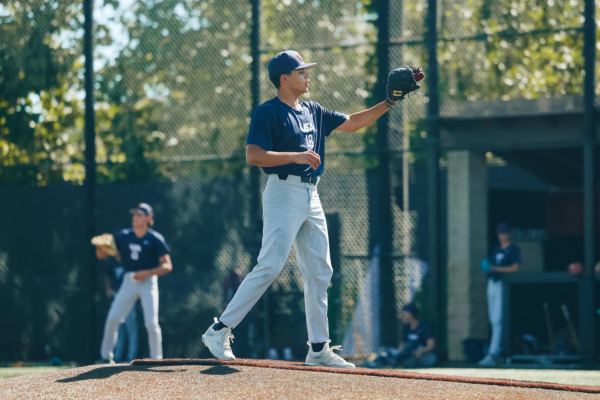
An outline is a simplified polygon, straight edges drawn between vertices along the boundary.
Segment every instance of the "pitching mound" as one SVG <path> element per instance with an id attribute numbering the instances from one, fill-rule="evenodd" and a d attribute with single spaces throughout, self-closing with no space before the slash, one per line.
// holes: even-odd
<path id="1" fill-rule="evenodd" d="M 221 362 L 213 360 L 140 360 L 130 364 L 90 366 L 37 375 L 0 380 L 0 398 L 5 399 L 166 399 L 238 398 L 243 399 L 389 399 L 408 398 L 431 399 L 470 399 L 474 398 L 497 399 L 566 399 L 597 398 L 600 387 L 555 385 L 539 383 L 442 376 L 399 371 L 358 369 L 352 371 L 307 367 L 301 364 L 258 360 L 240 360 L 233 362 Z"/>

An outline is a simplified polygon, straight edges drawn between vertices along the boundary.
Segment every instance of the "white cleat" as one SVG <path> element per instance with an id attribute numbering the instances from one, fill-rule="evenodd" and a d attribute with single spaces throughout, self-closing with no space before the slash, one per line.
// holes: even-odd
<path id="1" fill-rule="evenodd" d="M 234 337 L 231 333 L 232 327 L 226 327 L 216 332 L 213 328 L 218 322 L 218 318 L 214 318 L 215 323 L 209 327 L 205 334 L 202 337 L 202 341 L 210 351 L 216 358 L 228 361 L 234 361 L 235 357 L 232 352 L 230 344 Z"/>
<path id="2" fill-rule="evenodd" d="M 116 364 L 114 360 L 111 358 L 107 359 L 101 359 L 94 362 L 95 365 L 111 364 Z"/>
<path id="3" fill-rule="evenodd" d="M 489 355 L 488 355 L 477 363 L 480 366 L 489 367 L 493 367 L 497 365 L 497 361 L 493 356 Z"/>
<path id="4" fill-rule="evenodd" d="M 311 366 L 321 366 L 339 368 L 347 368 L 351 369 L 355 368 L 355 365 L 346 361 L 341 357 L 333 352 L 333 350 L 341 350 L 341 346 L 335 346 L 329 347 L 330 340 L 325 343 L 323 349 L 319 352 L 314 352 L 309 342 L 309 351 L 306 359 L 305 364 Z"/>

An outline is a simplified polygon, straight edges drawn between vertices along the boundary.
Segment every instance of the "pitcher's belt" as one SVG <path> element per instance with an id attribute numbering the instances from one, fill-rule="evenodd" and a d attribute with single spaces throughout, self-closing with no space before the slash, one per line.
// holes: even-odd
<path id="1" fill-rule="evenodd" d="M 320 178 L 317 176 L 297 176 L 291 175 L 292 176 L 298 178 L 300 178 L 301 183 L 308 183 L 316 186 Z M 286 174 L 278 174 L 279 179 L 282 180 L 287 180 L 290 175 Z"/>

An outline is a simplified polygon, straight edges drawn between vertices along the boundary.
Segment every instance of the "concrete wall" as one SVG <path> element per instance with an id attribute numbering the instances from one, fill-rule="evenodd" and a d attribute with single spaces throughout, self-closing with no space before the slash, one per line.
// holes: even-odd
<path id="1" fill-rule="evenodd" d="M 448 168 L 448 324 L 447 328 L 449 360 L 454 361 L 464 360 L 462 341 L 467 338 L 488 339 L 488 327 L 486 289 L 487 276 L 480 271 L 480 262 L 487 254 L 487 217 L 488 211 L 487 196 L 488 192 L 487 169 L 485 154 L 467 151 L 448 152 L 449 161 Z"/>

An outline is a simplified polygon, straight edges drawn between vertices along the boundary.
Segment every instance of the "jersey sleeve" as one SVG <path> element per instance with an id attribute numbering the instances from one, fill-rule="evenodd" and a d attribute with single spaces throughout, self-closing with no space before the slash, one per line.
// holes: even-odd
<path id="1" fill-rule="evenodd" d="M 315 107 L 319 108 L 322 118 L 322 127 L 324 131 L 325 136 L 328 136 L 348 119 L 348 115 L 335 111 L 329 110 L 319 104 L 314 102 Z"/>
<path id="2" fill-rule="evenodd" d="M 519 247 L 520 246 L 514 245 L 514 247 L 512 255 L 512 261 L 511 265 L 522 262 L 521 261 L 521 251 Z"/>
<path id="3" fill-rule="evenodd" d="M 124 230 L 121 230 L 114 235 L 115 246 L 120 253 L 122 253 L 125 240 L 125 238 L 126 234 Z"/>
<path id="4" fill-rule="evenodd" d="M 246 144 L 251 144 L 256 145 L 267 151 L 272 150 L 277 130 L 277 124 L 276 111 L 270 107 L 262 106 L 256 109 L 252 118 L 247 141 Z"/>
<path id="5" fill-rule="evenodd" d="M 163 236 L 161 235 L 156 235 L 156 241 L 155 239 L 156 247 L 156 253 L 159 258 L 165 255 L 170 253 L 170 249 Z"/>

